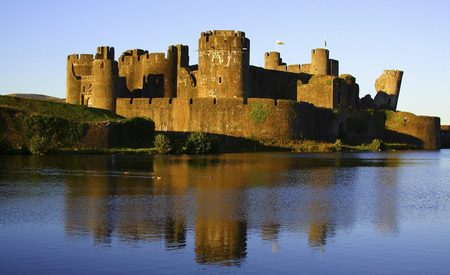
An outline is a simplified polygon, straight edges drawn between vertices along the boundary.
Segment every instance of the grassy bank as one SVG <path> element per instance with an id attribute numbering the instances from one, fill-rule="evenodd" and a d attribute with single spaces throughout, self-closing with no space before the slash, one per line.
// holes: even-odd
<path id="1" fill-rule="evenodd" d="M 237 153 L 260 152 L 288 152 L 307 153 L 340 152 L 372 152 L 385 151 L 408 150 L 413 150 L 418 149 L 413 145 L 398 143 L 387 143 L 377 140 L 371 142 L 358 145 L 350 145 L 339 142 L 331 143 L 307 140 L 300 140 L 276 145 L 270 142 L 262 143 L 258 146 L 252 145 L 236 147 L 233 150 L 228 147 L 222 149 L 219 145 L 214 151 L 208 153 Z M 65 148 L 54 150 L 51 152 L 58 154 L 173 154 L 177 155 L 186 154 L 190 152 L 177 150 L 162 151 L 156 146 L 151 147 L 141 148 L 107 148 L 101 149 L 85 148 L 81 149 Z M 179 147 L 184 145 L 176 145 Z M 190 153 L 195 155 L 195 152 Z"/>
<path id="2" fill-rule="evenodd" d="M 67 120 L 81 122 L 101 122 L 122 120 L 122 117 L 110 111 L 101 109 L 85 107 L 86 106 L 61 103 L 48 101 L 22 98 L 9 96 L 0 96 L 0 108 L 14 110 L 22 112 L 27 115 L 31 115 L 35 114 L 39 115 L 65 119 Z"/>
<path id="3" fill-rule="evenodd" d="M 62 103 L 5 96 L 0 96 L 0 153 L 25 153 L 29 152 L 40 154 L 49 152 L 60 153 L 84 153 L 88 154 L 109 153 L 125 154 L 130 153 L 138 153 L 151 154 L 156 153 L 189 154 L 236 152 L 256 152 L 279 151 L 306 152 L 350 152 L 417 149 L 414 145 L 387 143 L 377 139 L 369 143 L 355 142 L 348 144 L 340 140 L 333 143 L 309 140 L 298 140 L 285 142 L 277 141 L 257 141 L 250 139 L 199 133 L 162 132 L 154 137 L 154 125 L 151 121 L 140 118 L 126 119 L 110 111 Z"/>
<path id="4" fill-rule="evenodd" d="M 23 153 L 30 152 L 34 154 L 41 154 L 60 149 L 74 150 L 86 148 L 93 148 L 97 150 L 103 150 L 115 147 L 134 147 L 151 146 L 154 130 L 154 122 L 141 118 L 123 118 L 110 111 L 77 105 L 5 96 L 0 96 L 0 153 Z"/>
<path id="5" fill-rule="evenodd" d="M 284 143 L 278 143 L 274 142 L 270 143 L 264 143 L 268 146 L 269 145 L 275 146 L 283 150 L 283 149 L 288 150 L 294 152 L 368 152 L 383 151 L 402 150 L 406 150 L 417 149 L 416 146 L 410 144 L 396 143 L 388 143 L 378 139 L 374 139 L 371 143 L 362 143 L 355 145 L 351 144 L 347 144 L 342 141 L 338 139 L 334 143 L 310 140 L 300 140 L 292 141 Z"/>

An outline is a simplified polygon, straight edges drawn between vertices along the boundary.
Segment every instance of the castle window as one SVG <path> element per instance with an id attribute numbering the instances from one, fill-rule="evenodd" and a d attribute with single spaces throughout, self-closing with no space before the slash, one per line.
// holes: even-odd
<path id="1" fill-rule="evenodd" d="M 219 79 L 219 83 L 222 83 L 222 80 L 220 76 Z"/>

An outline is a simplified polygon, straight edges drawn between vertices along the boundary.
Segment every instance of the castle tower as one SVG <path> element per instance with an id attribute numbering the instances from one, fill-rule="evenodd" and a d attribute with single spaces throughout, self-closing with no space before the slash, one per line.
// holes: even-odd
<path id="1" fill-rule="evenodd" d="M 93 55 L 89 54 L 83 54 L 79 55 L 77 54 L 73 54 L 68 56 L 67 60 L 66 77 L 66 103 L 75 104 L 82 104 L 81 97 L 81 78 L 91 75 L 92 69 Z"/>
<path id="2" fill-rule="evenodd" d="M 244 32 L 228 30 L 217 30 L 215 31 L 202 32 L 199 41 L 199 47 L 198 54 L 199 58 L 198 67 L 198 91 L 199 97 L 214 97 L 223 98 L 246 97 L 248 92 L 248 77 L 249 63 L 250 41 L 245 36 Z"/>
<path id="3" fill-rule="evenodd" d="M 375 85 L 376 90 L 377 94 L 374 100 L 375 105 L 381 108 L 386 108 L 396 110 L 397 106 L 400 89 L 403 75 L 403 71 L 397 70 L 384 70 L 383 74 L 376 80 Z"/>
<path id="4" fill-rule="evenodd" d="M 312 60 L 311 63 L 310 72 L 311 74 L 328 75 L 330 74 L 330 69 L 329 52 L 327 49 L 319 48 L 311 50 L 311 56 Z"/>
<path id="5" fill-rule="evenodd" d="M 179 44 L 174 46 L 176 48 L 177 56 L 177 62 L 176 62 L 178 67 L 188 67 L 189 65 L 189 47 L 186 45 Z"/>
<path id="6" fill-rule="evenodd" d="M 185 68 L 189 66 L 188 46 L 179 44 L 174 46 L 169 46 L 167 56 L 168 61 L 167 68 L 167 88 L 164 93 L 164 97 L 177 97 L 177 82 L 178 70 L 183 67 Z"/>
<path id="7" fill-rule="evenodd" d="M 276 70 L 278 66 L 282 65 L 282 60 L 279 52 L 267 52 L 265 53 L 264 62 L 265 60 L 264 67 L 265 69 L 274 70 Z"/>
<path id="8" fill-rule="evenodd" d="M 92 66 L 92 73 L 91 78 L 92 90 L 91 103 L 92 107 L 93 107 L 115 111 L 115 103 L 117 96 L 116 86 L 115 83 L 118 72 L 117 63 L 114 59 L 114 47 L 98 47 L 96 56 Z"/>

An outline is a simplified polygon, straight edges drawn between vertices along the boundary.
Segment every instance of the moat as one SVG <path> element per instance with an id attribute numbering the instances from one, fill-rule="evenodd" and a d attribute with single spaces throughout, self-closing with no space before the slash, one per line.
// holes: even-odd
<path id="1" fill-rule="evenodd" d="M 196 156 L 95 155 L 0 156 L 0 268 L 2 274 L 21 273 L 156 273 L 240 273 L 271 274 L 278 271 L 284 274 L 334 274 L 338 272 L 348 274 L 449 274 L 450 268 L 450 150 L 407 152 L 297 154 L 289 153 L 263 153 Z"/>

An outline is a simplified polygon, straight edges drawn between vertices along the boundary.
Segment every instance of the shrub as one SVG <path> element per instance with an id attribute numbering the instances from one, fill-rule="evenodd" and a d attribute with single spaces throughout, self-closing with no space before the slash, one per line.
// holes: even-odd
<path id="1" fill-rule="evenodd" d="M 166 135 L 162 134 L 157 134 L 154 139 L 154 145 L 155 149 L 158 153 L 163 154 L 169 153 L 172 149 L 171 143 L 169 138 Z"/>
<path id="2" fill-rule="evenodd" d="M 73 121 L 69 121 L 61 118 L 44 116 L 35 115 L 29 117 L 24 120 L 24 125 L 27 147 L 32 154 L 45 154 L 48 150 L 62 146 L 71 145 L 79 141 L 84 133 L 84 124 Z"/>
<path id="3" fill-rule="evenodd" d="M 28 144 L 28 148 L 30 152 L 34 155 L 42 155 L 46 153 L 47 153 L 51 146 L 50 141 L 48 138 L 37 135 L 34 135 L 29 139 Z"/>
<path id="4" fill-rule="evenodd" d="M 215 141 L 213 138 L 202 132 L 196 132 L 189 134 L 189 135 L 186 142 L 185 148 L 187 153 L 194 154 L 201 154 L 212 153 L 215 149 Z"/>
<path id="5" fill-rule="evenodd" d="M 369 145 L 368 143 L 368 149 L 372 151 L 381 151 L 383 146 L 383 145 L 382 141 L 378 139 L 374 139 Z"/>
<path id="6" fill-rule="evenodd" d="M 333 146 L 334 146 L 334 150 L 337 152 L 340 152 L 342 150 L 342 146 L 343 144 L 341 140 L 340 139 L 336 139 L 336 140 Z"/>

